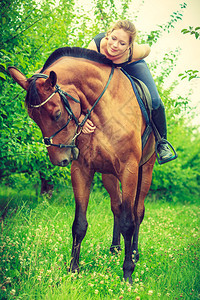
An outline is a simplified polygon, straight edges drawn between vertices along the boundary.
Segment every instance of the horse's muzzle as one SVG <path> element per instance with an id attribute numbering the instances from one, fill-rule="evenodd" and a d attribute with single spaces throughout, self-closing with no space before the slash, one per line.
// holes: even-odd
<path id="1" fill-rule="evenodd" d="M 72 148 L 71 151 L 71 157 L 68 159 L 64 159 L 56 164 L 57 165 L 61 167 L 65 167 L 73 160 L 77 160 L 79 155 L 79 150 L 76 146 L 75 148 Z"/>

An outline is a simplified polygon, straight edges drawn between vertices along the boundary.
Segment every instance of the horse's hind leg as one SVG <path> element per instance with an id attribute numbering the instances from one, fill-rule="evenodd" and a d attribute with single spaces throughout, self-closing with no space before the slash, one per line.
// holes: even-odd
<path id="1" fill-rule="evenodd" d="M 113 236 L 112 243 L 110 249 L 110 250 L 113 254 L 117 249 L 117 251 L 121 250 L 120 245 L 120 228 L 119 224 L 120 208 L 122 200 L 121 199 L 121 193 L 118 179 L 115 176 L 111 174 L 102 174 L 102 179 L 104 186 L 109 194 L 111 199 L 111 209 L 113 213 L 114 219 Z"/>
<path id="2" fill-rule="evenodd" d="M 135 225 L 134 206 L 137 188 L 138 174 L 138 169 L 137 164 L 134 159 L 130 159 L 124 169 L 121 182 L 122 184 L 122 202 L 120 216 L 120 231 L 123 235 L 125 246 L 125 257 L 123 265 L 124 277 L 125 280 L 129 280 L 129 283 L 132 283 L 132 274 L 134 270 L 135 265 L 132 259 L 132 243 L 133 235 L 135 231 Z"/>
<path id="3" fill-rule="evenodd" d="M 156 159 L 155 155 L 153 155 L 146 164 L 145 164 L 139 168 L 138 185 L 136 198 L 134 208 L 134 212 L 136 224 L 133 238 L 132 251 L 134 256 L 134 260 L 136 263 L 139 259 L 138 244 L 139 231 L 140 225 L 142 223 L 144 216 L 145 209 L 144 204 L 145 197 L 146 197 L 150 187 L 152 178 L 153 167 Z"/>

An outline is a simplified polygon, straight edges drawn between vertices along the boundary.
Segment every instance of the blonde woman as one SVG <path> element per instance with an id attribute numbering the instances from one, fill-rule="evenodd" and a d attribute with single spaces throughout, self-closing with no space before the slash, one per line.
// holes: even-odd
<path id="1" fill-rule="evenodd" d="M 94 37 L 88 46 L 89 49 L 94 50 L 104 55 L 120 67 L 121 67 L 130 75 L 135 77 L 145 83 L 148 88 L 151 95 L 153 108 L 152 115 L 153 120 L 162 138 L 166 140 L 167 136 L 167 130 L 165 113 L 165 109 L 159 95 L 154 81 L 144 58 L 148 56 L 151 50 L 149 45 L 145 44 L 138 45 L 135 41 L 137 33 L 133 23 L 127 20 L 120 20 L 114 24 L 114 26 L 106 33 L 101 33 Z M 163 142 L 159 145 L 157 150 L 161 161 L 164 162 L 170 161 L 174 157 L 166 142 Z M 96 128 L 92 121 L 88 119 L 83 128 L 83 133 L 92 133 Z M 80 118 L 82 121 L 83 117 Z"/>

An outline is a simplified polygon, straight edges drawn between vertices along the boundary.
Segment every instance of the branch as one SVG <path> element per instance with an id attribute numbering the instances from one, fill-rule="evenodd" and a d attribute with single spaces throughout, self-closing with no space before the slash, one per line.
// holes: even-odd
<path id="1" fill-rule="evenodd" d="M 44 18 L 51 14 L 51 12 L 46 15 L 45 16 L 45 17 L 42 17 L 40 18 L 36 21 L 30 25 L 25 29 L 21 31 L 21 32 L 9 39 L 4 42 L 7 43 L 19 36 L 19 35 L 23 33 L 34 25 L 42 19 Z"/>

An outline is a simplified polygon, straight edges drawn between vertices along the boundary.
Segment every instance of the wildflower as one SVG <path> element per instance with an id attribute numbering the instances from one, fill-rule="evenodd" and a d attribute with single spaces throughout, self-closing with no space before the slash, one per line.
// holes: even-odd
<path id="1" fill-rule="evenodd" d="M 140 300 L 140 297 L 138 296 L 137 295 L 136 300 Z"/>
<path id="2" fill-rule="evenodd" d="M 11 283 L 11 278 L 9 277 L 7 277 L 5 283 L 6 284 L 7 284 Z"/>
<path id="3" fill-rule="evenodd" d="M 93 287 L 95 285 L 91 283 L 88 283 L 88 287 L 89 286 Z"/>
<path id="4" fill-rule="evenodd" d="M 149 296 L 152 296 L 153 292 L 153 290 L 149 290 L 148 293 Z"/>
<path id="5" fill-rule="evenodd" d="M 16 292 L 13 288 L 10 292 L 11 295 L 15 295 Z"/>
<path id="6" fill-rule="evenodd" d="M 95 290 L 95 294 L 98 294 L 98 290 Z"/>
<path id="7" fill-rule="evenodd" d="M 6 287 L 4 286 L 2 286 L 1 289 L 2 291 L 6 291 Z"/>

